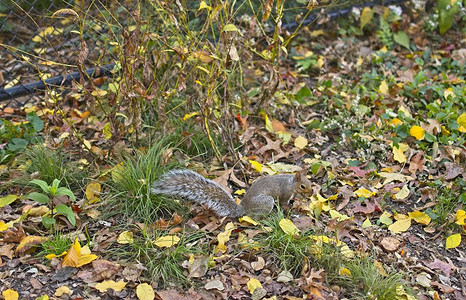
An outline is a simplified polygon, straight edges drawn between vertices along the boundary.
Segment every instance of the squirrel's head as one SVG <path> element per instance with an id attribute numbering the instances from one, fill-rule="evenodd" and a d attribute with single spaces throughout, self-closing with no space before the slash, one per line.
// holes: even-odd
<path id="1" fill-rule="evenodd" d="M 312 183 L 306 176 L 307 171 L 304 169 L 295 174 L 294 180 L 296 192 L 300 194 L 308 194 L 308 195 L 312 194 Z"/>

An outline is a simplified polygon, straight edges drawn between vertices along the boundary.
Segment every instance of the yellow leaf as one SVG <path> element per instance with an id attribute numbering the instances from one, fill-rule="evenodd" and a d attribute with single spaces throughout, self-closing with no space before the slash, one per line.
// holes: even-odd
<path id="1" fill-rule="evenodd" d="M 223 28 L 223 32 L 238 31 L 238 30 L 234 24 L 226 24 Z"/>
<path id="2" fill-rule="evenodd" d="M 388 212 L 384 211 L 380 217 L 379 216 L 379 220 L 382 224 L 387 225 L 391 225 L 393 222 L 391 218 L 392 214 Z"/>
<path id="3" fill-rule="evenodd" d="M 402 219 L 398 220 L 389 226 L 388 227 L 389 230 L 393 233 L 399 233 L 407 231 L 410 228 L 411 224 L 411 219 L 409 218 L 405 219 Z"/>
<path id="4" fill-rule="evenodd" d="M 416 211 L 408 213 L 408 216 L 414 220 L 418 223 L 425 225 L 429 225 L 431 219 L 426 213 L 418 211 Z"/>
<path id="5" fill-rule="evenodd" d="M 124 281 L 120 281 L 116 282 L 112 280 L 107 280 L 96 284 L 95 287 L 97 289 L 101 292 L 105 292 L 110 288 L 117 292 L 121 291 L 125 288 L 126 284 Z"/>
<path id="6" fill-rule="evenodd" d="M 58 288 L 57 288 L 54 294 L 54 296 L 59 297 L 60 297 L 65 294 L 68 295 L 70 294 L 70 289 L 66 286 L 62 286 Z"/>
<path id="7" fill-rule="evenodd" d="M 258 288 L 262 288 L 260 281 L 255 278 L 250 278 L 247 284 L 248 289 L 251 294 Z"/>
<path id="8" fill-rule="evenodd" d="M 424 139 L 425 133 L 424 129 L 422 127 L 415 125 L 410 128 L 410 135 L 414 137 L 418 140 L 420 140 Z"/>
<path id="9" fill-rule="evenodd" d="M 8 229 L 8 225 L 7 225 L 2 221 L 0 221 L 0 232 L 4 231 Z"/>
<path id="10" fill-rule="evenodd" d="M 248 216 L 244 216 L 240 218 L 239 219 L 240 222 L 245 222 L 255 226 L 259 224 L 259 223 L 255 221 L 255 220 Z"/>
<path id="11" fill-rule="evenodd" d="M 67 251 L 63 251 L 60 255 L 53 254 L 49 254 L 45 256 L 45 258 L 51 260 L 53 258 L 59 257 L 63 256 L 67 254 Z"/>
<path id="12" fill-rule="evenodd" d="M 458 126 L 458 131 L 465 133 L 466 131 L 466 113 L 462 113 L 457 119 Z"/>
<path id="13" fill-rule="evenodd" d="M 134 240 L 133 237 L 133 232 L 129 231 L 124 231 L 118 236 L 117 241 L 120 244 L 132 244 Z"/>
<path id="14" fill-rule="evenodd" d="M 41 296 L 34 299 L 36 300 L 49 300 L 49 299 L 48 295 L 43 295 Z"/>
<path id="15" fill-rule="evenodd" d="M 356 195 L 358 197 L 370 198 L 371 196 L 376 195 L 376 192 L 372 192 L 364 188 L 359 188 L 358 190 L 354 191 L 354 195 Z"/>
<path id="16" fill-rule="evenodd" d="M 4 197 L 0 197 L 0 208 L 1 208 L 12 203 L 13 202 L 17 199 L 18 199 L 18 196 L 16 195 L 11 194 Z"/>
<path id="17" fill-rule="evenodd" d="M 75 241 L 68 251 L 64 258 L 62 262 L 62 267 L 70 266 L 72 267 L 76 267 L 78 263 L 79 258 L 81 251 L 81 247 L 79 243 L 77 238 L 76 237 Z"/>
<path id="18" fill-rule="evenodd" d="M 339 271 L 339 275 L 343 276 L 347 276 L 350 277 L 351 275 L 351 271 L 349 269 L 342 267 L 340 267 Z"/>
<path id="19" fill-rule="evenodd" d="M 401 119 L 395 118 L 391 120 L 390 124 L 394 126 L 395 127 L 399 125 L 402 125 L 403 123 L 403 121 L 399 120 Z"/>
<path id="20" fill-rule="evenodd" d="M 447 237 L 446 242 L 446 249 L 448 249 L 455 248 L 459 246 L 461 242 L 461 234 L 457 233 L 459 234 L 454 234 Z"/>
<path id="21" fill-rule="evenodd" d="M 332 210 L 329 210 L 330 217 L 333 219 L 337 219 L 338 222 L 343 221 L 349 219 L 349 216 L 342 214 L 335 210 L 331 209 Z"/>
<path id="22" fill-rule="evenodd" d="M 410 193 L 410 191 L 406 184 L 404 185 L 400 191 L 394 195 L 394 198 L 398 200 L 402 200 L 408 197 Z"/>
<path id="23" fill-rule="evenodd" d="M 407 159 L 403 152 L 403 150 L 399 147 L 393 146 L 392 151 L 394 156 L 394 160 L 399 162 L 400 163 L 406 163 L 407 161 Z"/>
<path id="24" fill-rule="evenodd" d="M 231 233 L 236 227 L 235 226 L 232 222 L 230 222 L 225 226 L 225 230 L 217 235 L 218 244 L 216 247 L 215 251 L 218 252 L 222 252 L 222 253 L 226 252 L 226 248 L 225 243 L 229 241 Z"/>
<path id="25" fill-rule="evenodd" d="M 180 239 L 178 236 L 172 235 L 168 235 L 159 238 L 156 240 L 154 242 L 155 245 L 161 248 L 168 247 L 166 248 L 171 247 L 179 243 Z"/>
<path id="26" fill-rule="evenodd" d="M 2 294 L 5 300 L 17 300 L 19 297 L 19 295 L 17 291 L 10 289 L 8 289 L 4 291 L 3 290 Z"/>
<path id="27" fill-rule="evenodd" d="M 151 285 L 150 285 L 146 283 L 141 283 L 143 284 L 139 284 L 136 289 L 136 294 L 139 300 L 151 300 L 155 299 L 155 293 Z"/>
<path id="28" fill-rule="evenodd" d="M 386 95 L 388 95 L 388 88 L 389 90 L 387 83 L 383 80 L 380 85 L 378 91 L 380 93 Z"/>
<path id="29" fill-rule="evenodd" d="M 105 90 L 95 90 L 91 92 L 91 95 L 95 97 L 102 97 L 106 95 L 107 95 L 108 92 Z"/>
<path id="30" fill-rule="evenodd" d="M 233 193 L 237 195 L 242 195 L 246 193 L 245 189 L 240 189 L 238 190 L 237 190 Z"/>
<path id="31" fill-rule="evenodd" d="M 383 172 L 379 172 L 378 175 L 383 178 L 385 178 L 384 183 L 383 181 L 382 185 L 385 185 L 391 182 L 396 181 L 404 182 L 409 181 L 414 179 L 413 177 L 397 173 Z"/>
<path id="32" fill-rule="evenodd" d="M 265 124 L 266 130 L 272 133 L 276 133 L 275 132 L 273 128 L 272 122 L 270 120 L 267 115 L 264 114 Z"/>
<path id="33" fill-rule="evenodd" d="M 365 218 L 367 219 L 363 222 L 362 227 L 363 228 L 367 228 L 373 226 L 369 218 Z"/>
<path id="34" fill-rule="evenodd" d="M 25 251 L 32 247 L 37 246 L 42 243 L 48 240 L 48 238 L 47 237 L 33 236 L 27 236 L 23 238 L 22 238 L 19 245 L 18 246 L 15 251 L 17 252 L 15 253 L 20 253 Z"/>
<path id="35" fill-rule="evenodd" d="M 211 10 L 212 9 L 211 6 L 207 5 L 208 4 L 204 1 L 201 1 L 200 5 L 199 6 L 198 10 L 205 9 Z"/>
<path id="36" fill-rule="evenodd" d="M 451 87 L 449 88 L 444 91 L 444 98 L 446 99 L 450 96 L 452 99 L 456 97 L 455 96 L 453 89 Z"/>
<path id="37" fill-rule="evenodd" d="M 302 149 L 306 147 L 308 143 L 307 139 L 301 136 L 299 136 L 295 139 L 294 143 L 295 147 L 299 148 L 297 149 Z"/>
<path id="38" fill-rule="evenodd" d="M 89 263 L 98 258 L 96 255 L 92 254 L 84 254 L 86 255 L 82 255 L 78 258 L 78 262 L 76 267 L 80 267 Z"/>
<path id="39" fill-rule="evenodd" d="M 183 118 L 184 121 L 193 117 L 194 116 L 199 115 L 199 112 L 193 112 L 191 113 L 185 114 L 185 116 Z"/>
<path id="40" fill-rule="evenodd" d="M 86 194 L 87 201 L 88 199 L 90 203 L 93 203 L 98 202 L 99 198 L 98 197 L 101 191 L 101 187 L 100 183 L 96 182 L 90 182 L 86 187 L 85 196 Z"/>
<path id="41" fill-rule="evenodd" d="M 263 165 L 258 162 L 253 160 L 249 160 L 249 162 L 255 170 L 259 172 L 260 174 L 262 171 L 262 169 Z"/>
<path id="42" fill-rule="evenodd" d="M 102 130 L 102 134 L 103 133 L 106 140 L 110 140 L 112 136 L 111 124 L 108 121 L 104 126 Z"/>
<path id="43" fill-rule="evenodd" d="M 466 225 L 466 213 L 465 211 L 460 209 L 456 212 L 455 223 L 459 225 Z"/>
<path id="44" fill-rule="evenodd" d="M 370 7 L 364 7 L 364 8 L 361 13 L 361 20 L 360 29 L 362 29 L 372 20 L 374 12 Z"/>
<path id="45" fill-rule="evenodd" d="M 287 219 L 281 219 L 279 223 L 280 228 L 287 234 L 294 235 L 295 235 L 299 234 L 299 229 L 295 226 L 291 220 Z"/>

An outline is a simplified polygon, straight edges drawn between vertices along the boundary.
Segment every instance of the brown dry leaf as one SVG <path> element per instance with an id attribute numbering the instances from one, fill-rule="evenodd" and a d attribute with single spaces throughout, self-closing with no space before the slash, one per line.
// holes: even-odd
<path id="1" fill-rule="evenodd" d="M 451 180 L 457 177 L 465 172 L 464 168 L 454 163 L 449 162 L 445 162 L 445 169 L 446 167 L 445 178 L 447 180 Z"/>
<path id="2" fill-rule="evenodd" d="M 163 291 L 156 291 L 157 296 L 162 300 L 197 300 L 201 299 L 200 295 L 194 292 L 191 292 L 187 295 L 183 295 L 178 292 L 179 291 L 173 290 L 167 290 Z"/>
<path id="3" fill-rule="evenodd" d="M 428 169 L 425 167 L 426 159 L 423 157 L 424 153 L 423 151 L 419 151 L 418 153 L 411 158 L 409 167 L 408 169 L 411 174 L 416 174 L 417 172 L 421 172 Z"/>
<path id="4" fill-rule="evenodd" d="M 187 268 L 189 272 L 189 277 L 195 278 L 199 278 L 205 275 L 208 269 L 209 257 L 204 256 L 196 257 L 195 259 L 194 255 L 191 255 L 188 261 L 184 262 L 183 266 Z"/>
<path id="5" fill-rule="evenodd" d="M 0 247 L 0 257 L 3 256 L 8 257 L 6 258 L 12 259 L 13 255 L 13 250 L 12 250 L 15 245 L 13 244 L 6 244 Z"/>
<path id="6" fill-rule="evenodd" d="M 92 261 L 92 266 L 94 270 L 93 273 L 97 278 L 95 281 L 99 281 L 104 279 L 108 279 L 117 274 L 120 269 L 120 265 L 116 263 L 107 260 L 101 259 L 100 260 L 96 260 Z"/>
<path id="7" fill-rule="evenodd" d="M 273 141 L 269 138 L 266 135 L 265 137 L 266 141 L 266 145 L 263 146 L 254 153 L 256 153 L 262 155 L 266 152 L 269 151 L 274 151 L 278 153 L 279 154 L 283 153 L 282 149 L 281 148 L 281 140 Z"/>
<path id="8" fill-rule="evenodd" d="M 367 199 L 365 199 L 363 203 L 359 202 L 360 201 L 353 203 L 354 206 L 352 210 L 354 213 L 358 213 L 358 212 L 366 214 L 370 214 L 377 210 L 378 208 L 378 206 L 374 203 L 370 201 Z"/>
<path id="9" fill-rule="evenodd" d="M 392 252 L 397 250 L 401 244 L 399 240 L 393 237 L 384 237 L 381 242 L 382 247 L 386 250 Z"/>
<path id="10" fill-rule="evenodd" d="M 265 264 L 265 260 L 261 257 L 259 256 L 255 262 L 251 262 L 251 267 L 256 271 L 262 270 L 264 268 Z"/>
<path id="11" fill-rule="evenodd" d="M 427 122 L 429 123 L 420 122 L 422 128 L 426 131 L 432 135 L 437 135 L 440 131 L 441 133 L 441 125 L 437 120 L 433 119 L 427 119 Z"/>

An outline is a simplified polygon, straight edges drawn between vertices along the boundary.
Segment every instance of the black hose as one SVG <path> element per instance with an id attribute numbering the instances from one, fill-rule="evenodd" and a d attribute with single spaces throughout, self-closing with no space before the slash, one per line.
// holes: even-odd
<path id="1" fill-rule="evenodd" d="M 65 77 L 63 76 L 58 76 L 47 79 L 44 81 L 38 81 L 5 89 L 0 89 L 0 101 L 4 101 L 10 99 L 27 95 L 35 92 L 39 90 L 45 90 L 46 86 L 60 86 L 70 84 L 74 80 L 78 81 L 80 78 L 80 72 L 73 72 Z M 115 64 L 113 63 L 97 67 L 91 68 L 86 70 L 86 72 L 90 77 L 95 78 L 105 76 L 113 76 L 112 70 Z"/>

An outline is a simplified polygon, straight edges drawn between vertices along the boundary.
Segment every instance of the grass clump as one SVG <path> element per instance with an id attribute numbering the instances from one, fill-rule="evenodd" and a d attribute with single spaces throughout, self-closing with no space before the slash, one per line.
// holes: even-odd
<path id="1" fill-rule="evenodd" d="M 182 206 L 171 200 L 158 195 L 151 194 L 151 184 L 161 175 L 167 170 L 170 169 L 170 165 L 164 165 L 164 155 L 169 152 L 170 144 L 166 145 L 166 140 L 162 139 L 154 144 L 151 148 L 145 151 L 137 151 L 133 155 L 125 154 L 121 155 L 121 163 L 115 166 L 112 172 L 112 177 L 110 191 L 110 214 L 120 216 L 126 220 L 130 219 L 133 221 L 149 223 L 156 220 L 165 213 L 169 213 L 175 210 L 181 210 Z"/>
<path id="2" fill-rule="evenodd" d="M 299 234 L 293 235 L 285 233 L 280 227 L 279 223 L 284 217 L 283 211 L 279 210 L 278 212 L 273 214 L 268 218 L 262 221 L 262 223 L 266 228 L 270 228 L 264 235 L 260 235 L 258 240 L 259 248 L 269 253 L 278 268 L 288 271 L 295 276 L 299 276 L 309 255 L 309 250 L 313 240 L 310 238 L 311 232 L 309 231 Z"/>
<path id="3" fill-rule="evenodd" d="M 37 255 L 42 258 L 48 255 L 60 255 L 64 252 L 69 250 L 74 241 L 73 238 L 58 231 L 56 231 L 52 237 L 46 241 L 42 243 L 41 244 L 41 250 Z"/>
<path id="4" fill-rule="evenodd" d="M 39 145 L 28 148 L 22 155 L 19 160 L 22 165 L 26 166 L 25 171 L 29 176 L 34 175 L 34 177 L 42 180 L 51 185 L 56 178 L 66 186 L 72 189 L 79 188 L 87 176 L 88 175 L 85 169 L 79 167 L 77 162 L 70 159 L 62 152 L 58 150 L 47 148 L 40 145 Z"/>
<path id="5" fill-rule="evenodd" d="M 160 288 L 180 286 L 185 288 L 193 285 L 186 276 L 186 271 L 181 267 L 182 262 L 188 259 L 191 254 L 201 254 L 206 252 L 202 247 L 207 242 L 198 242 L 206 236 L 201 232 L 196 232 L 188 233 L 184 232 L 178 235 L 180 241 L 171 247 L 159 247 L 153 243 L 158 239 L 168 235 L 168 231 L 158 231 L 151 233 L 141 229 L 141 235 L 135 236 L 134 241 L 123 248 L 117 250 L 117 255 L 129 261 L 137 261 L 142 263 L 146 269 L 147 274 L 151 281 L 158 282 Z"/>

